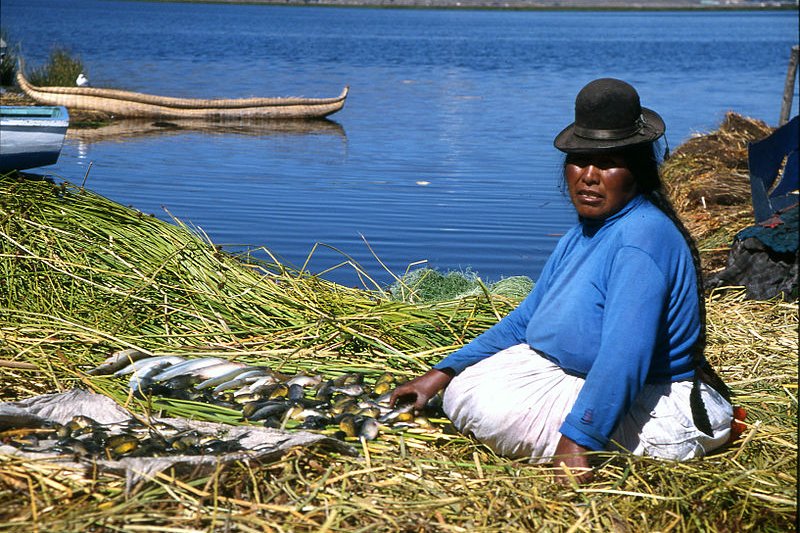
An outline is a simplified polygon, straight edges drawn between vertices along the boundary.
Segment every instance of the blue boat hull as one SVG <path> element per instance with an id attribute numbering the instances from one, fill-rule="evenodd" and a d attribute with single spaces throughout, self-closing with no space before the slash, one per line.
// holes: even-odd
<path id="1" fill-rule="evenodd" d="M 66 108 L 58 106 L 0 106 L 0 172 L 29 169 L 54 164 L 58 160 L 69 123 L 69 116 Z"/>

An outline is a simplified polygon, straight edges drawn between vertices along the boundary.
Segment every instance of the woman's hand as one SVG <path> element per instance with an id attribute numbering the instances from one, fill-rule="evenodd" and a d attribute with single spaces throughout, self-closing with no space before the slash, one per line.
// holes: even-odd
<path id="1" fill-rule="evenodd" d="M 413 401 L 415 410 L 419 411 L 425 406 L 428 400 L 449 384 L 454 375 L 454 370 L 447 368 L 442 370 L 432 369 L 426 373 L 414 379 L 399 386 L 392 392 L 389 403 L 392 408 L 399 401 Z"/>
<path id="2" fill-rule="evenodd" d="M 570 439 L 562 435 L 557 446 L 553 462 L 556 469 L 555 475 L 557 483 L 564 485 L 570 485 L 572 478 L 578 483 L 585 483 L 590 482 L 593 478 L 593 474 L 588 462 L 588 458 L 586 454 L 589 450 Z"/>

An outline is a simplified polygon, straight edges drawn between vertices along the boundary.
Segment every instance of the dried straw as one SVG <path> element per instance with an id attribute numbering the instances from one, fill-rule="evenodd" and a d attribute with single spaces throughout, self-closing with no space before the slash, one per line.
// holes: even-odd
<path id="1" fill-rule="evenodd" d="M 713 271 L 724 266 L 729 248 L 735 234 L 742 229 L 754 223 L 747 160 L 748 143 L 762 139 L 772 133 L 772 128 L 760 121 L 729 112 L 718 129 L 709 133 L 696 135 L 678 148 L 663 166 L 663 176 L 676 207 L 684 222 L 698 241 L 706 270 Z"/>
<path id="2" fill-rule="evenodd" d="M 604 453 L 593 456 L 598 476 L 588 485 L 565 488 L 553 484 L 551 469 L 500 458 L 470 438 L 454 433 L 443 419 L 431 430 L 385 431 L 377 441 L 351 443 L 363 451 L 357 459 L 315 449 L 295 450 L 274 463 L 229 465 L 209 475 L 187 476 L 168 471 L 126 496 L 124 478 L 91 470 L 70 470 L 51 461 L 33 461 L 0 454 L 0 529 L 15 531 L 229 531 L 691 531 L 793 531 L 797 515 L 797 304 L 746 301 L 740 291 L 712 293 L 708 299 L 709 359 L 735 391 L 736 401 L 748 411 L 746 436 L 737 443 L 702 460 L 675 463 Z M 0 178 L 0 359 L 9 364 L 0 365 L 0 400 L 14 400 L 79 386 L 108 394 L 134 410 L 238 422 L 231 412 L 184 402 L 155 399 L 151 405 L 129 401 L 122 380 L 89 376 L 83 372 L 116 349 L 135 346 L 160 354 L 174 353 L 191 357 L 212 355 L 272 366 L 286 372 L 309 370 L 332 376 L 354 370 L 371 377 L 389 369 L 408 378 L 490 326 L 517 303 L 490 293 L 422 305 L 391 301 L 381 291 L 346 288 L 273 262 L 242 261 L 225 253 L 179 222 L 170 225 L 75 187 L 10 177 Z"/>

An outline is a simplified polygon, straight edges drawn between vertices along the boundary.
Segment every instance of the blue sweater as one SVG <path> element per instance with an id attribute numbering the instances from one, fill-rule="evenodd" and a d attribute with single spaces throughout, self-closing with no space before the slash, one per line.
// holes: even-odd
<path id="1" fill-rule="evenodd" d="M 526 343 L 569 373 L 586 378 L 584 386 L 560 430 L 563 435 L 592 450 L 604 450 L 617 424 L 624 416 L 645 384 L 693 379 L 694 371 L 691 350 L 700 333 L 699 307 L 696 276 L 690 250 L 676 226 L 666 215 L 642 196 L 637 196 L 617 213 L 603 221 L 582 220 L 563 237 L 548 260 L 532 292 L 518 307 L 494 326 L 437 364 L 435 368 L 452 368 L 457 374 L 465 368 L 510 346 Z"/>

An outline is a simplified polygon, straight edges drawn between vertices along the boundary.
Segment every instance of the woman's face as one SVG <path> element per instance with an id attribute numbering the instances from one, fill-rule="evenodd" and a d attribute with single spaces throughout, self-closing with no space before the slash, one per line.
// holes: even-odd
<path id="1" fill-rule="evenodd" d="M 599 153 L 595 154 L 568 154 L 565 169 L 565 175 L 571 200 L 579 215 L 584 218 L 601 220 L 613 216 L 638 194 L 636 181 L 625 160 L 620 154 L 610 153 Z"/>

